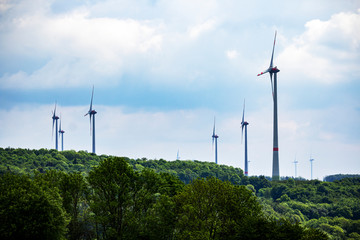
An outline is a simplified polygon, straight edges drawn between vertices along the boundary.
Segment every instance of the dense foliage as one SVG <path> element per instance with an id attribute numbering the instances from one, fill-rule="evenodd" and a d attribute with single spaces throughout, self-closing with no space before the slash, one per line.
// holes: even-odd
<path id="1" fill-rule="evenodd" d="M 272 187 L 260 189 L 259 195 L 264 207 L 273 216 L 285 217 L 294 221 L 303 223 L 305 226 L 314 227 L 328 233 L 331 239 L 360 239 L 360 178 L 347 178 L 332 183 L 315 180 L 311 181 L 295 181 L 291 179 L 279 182 L 272 182 Z"/>
<path id="2" fill-rule="evenodd" d="M 245 177 L 241 169 L 210 163 L 195 161 L 172 161 L 122 158 L 96 155 L 84 152 L 67 151 L 61 152 L 43 149 L 35 150 L 0 148 L 0 239 L 23 238 L 60 239 L 149 239 L 360 239 L 360 178 L 347 178 L 333 182 L 288 180 L 272 182 L 263 176 L 257 177 Z"/>
<path id="3" fill-rule="evenodd" d="M 340 180 L 346 178 L 360 178 L 360 174 L 334 174 L 336 175 L 331 175 L 324 177 L 324 179 L 323 180 L 327 182 L 333 182 L 337 180 Z"/>
<path id="4" fill-rule="evenodd" d="M 49 170 L 54 169 L 66 172 L 77 172 L 88 173 L 93 167 L 98 166 L 100 161 L 110 156 L 102 155 L 100 156 L 82 151 L 77 152 L 73 150 L 60 152 L 55 150 L 40 149 L 40 150 L 19 149 L 7 148 L 6 149 L 0 148 L 0 173 L 10 172 L 17 173 L 31 173 L 35 170 L 42 172 Z M 240 184 L 243 177 L 243 172 L 240 168 L 235 168 L 224 165 L 218 165 L 214 163 L 195 161 L 166 161 L 162 159 L 158 160 L 148 160 L 145 158 L 133 160 L 135 159 L 124 158 L 135 170 L 140 171 L 146 168 L 150 168 L 157 172 L 165 172 L 177 176 L 185 183 L 189 183 L 193 180 L 199 178 L 216 177 L 224 181 L 229 181 L 235 184 Z"/>
<path id="5" fill-rule="evenodd" d="M 31 179 L 28 176 L 6 174 L 0 177 L 0 231 L 1 239 L 33 239 L 35 235 L 39 239 L 59 239 L 65 232 L 65 228 L 67 224 L 67 218 L 59 194 L 59 189 L 55 188 L 49 188 L 43 182 Z"/>
<path id="6" fill-rule="evenodd" d="M 48 170 L 54 169 L 66 172 L 79 172 L 88 173 L 92 167 L 97 166 L 99 162 L 107 157 L 106 155 L 99 156 L 82 151 L 77 152 L 73 150 L 60 152 L 53 150 L 42 149 L 38 150 L 4 148 L 6 149 L 0 148 L 0 173 L 9 172 L 26 174 L 27 173 L 32 173 L 36 170 L 42 173 Z"/>

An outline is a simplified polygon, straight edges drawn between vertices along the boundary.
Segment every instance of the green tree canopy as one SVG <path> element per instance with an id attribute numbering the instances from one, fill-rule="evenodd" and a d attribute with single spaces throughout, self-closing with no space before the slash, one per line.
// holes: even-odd
<path id="1" fill-rule="evenodd" d="M 5 174 L 0 177 L 0 239 L 62 239 L 65 235 L 65 228 L 68 223 L 65 212 L 62 207 L 62 202 L 59 193 L 54 189 L 49 189 L 34 181 L 32 181 L 30 177 L 23 175 Z"/>

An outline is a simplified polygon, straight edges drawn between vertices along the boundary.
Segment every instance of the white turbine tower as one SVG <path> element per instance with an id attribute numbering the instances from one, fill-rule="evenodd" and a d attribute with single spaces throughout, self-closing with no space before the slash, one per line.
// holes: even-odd
<path id="1" fill-rule="evenodd" d="M 279 165 L 279 157 L 278 136 L 278 124 L 277 103 L 277 74 L 280 70 L 275 66 L 274 68 L 273 65 L 273 61 L 274 51 L 276 40 L 276 33 L 275 31 L 275 35 L 273 47 L 271 59 L 269 68 L 257 75 L 259 76 L 268 73 L 270 74 L 270 78 L 271 82 L 273 99 L 274 106 L 273 129 L 273 163 L 272 176 L 272 180 L 280 180 Z M 274 86 L 273 84 L 272 77 L 274 74 Z"/>
<path id="2" fill-rule="evenodd" d="M 179 150 L 178 148 L 176 160 L 180 160 Z"/>
<path id="3" fill-rule="evenodd" d="M 60 118 L 60 122 L 59 133 L 59 137 L 61 137 L 61 151 L 64 151 L 64 136 L 62 135 L 66 132 L 61 128 L 61 116 Z"/>
<path id="4" fill-rule="evenodd" d="M 297 167 L 298 161 L 296 160 L 296 156 L 295 159 L 293 163 L 294 163 L 295 167 L 295 180 L 297 176 Z"/>
<path id="5" fill-rule="evenodd" d="M 218 164 L 218 158 L 217 143 L 218 135 L 216 135 L 215 126 L 215 116 L 214 118 L 214 124 L 213 128 L 212 143 L 213 148 L 214 146 L 214 141 L 215 143 L 215 163 Z"/>
<path id="6" fill-rule="evenodd" d="M 311 181 L 313 178 L 313 163 L 314 159 L 310 157 L 310 161 L 309 159 L 311 166 Z"/>
<path id="7" fill-rule="evenodd" d="M 90 135 L 91 133 L 91 122 L 92 124 L 92 153 L 96 154 L 95 153 L 95 114 L 98 113 L 94 110 L 96 109 L 92 109 L 93 98 L 94 92 L 94 87 L 93 85 L 91 101 L 89 111 L 83 116 L 85 116 L 89 115 L 90 121 Z"/>
<path id="8" fill-rule="evenodd" d="M 59 118 L 56 114 L 56 101 L 55 103 L 55 107 L 53 113 L 52 119 L 53 119 L 52 131 L 52 135 L 54 135 L 54 124 L 55 126 L 55 149 L 58 150 L 58 122 Z"/>
<path id="9" fill-rule="evenodd" d="M 243 131 L 245 127 L 245 166 L 244 170 L 245 172 L 245 176 L 248 176 L 248 161 L 249 163 L 248 159 L 247 146 L 247 126 L 249 123 L 244 120 L 245 104 L 245 100 L 244 98 L 243 113 L 241 125 L 242 127 L 242 137 L 243 135 Z"/>

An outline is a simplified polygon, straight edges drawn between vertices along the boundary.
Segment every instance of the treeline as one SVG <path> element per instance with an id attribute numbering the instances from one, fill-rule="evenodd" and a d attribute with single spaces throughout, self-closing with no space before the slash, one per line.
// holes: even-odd
<path id="1" fill-rule="evenodd" d="M 73 172 L 80 172 L 87 174 L 93 167 L 98 166 L 99 162 L 110 156 L 104 155 L 97 155 L 83 151 L 77 152 L 73 150 L 59 152 L 61 151 L 43 149 L 37 150 L 6 148 L 0 148 L 0 173 L 13 172 L 13 173 L 32 174 L 35 169 L 40 172 L 44 172 L 54 169 L 70 173 Z M 150 168 L 157 172 L 166 172 L 179 177 L 179 179 L 185 183 L 189 183 L 193 180 L 199 178 L 215 177 L 223 181 L 229 181 L 234 184 L 240 184 L 244 176 L 242 169 L 208 162 L 176 160 L 178 161 L 166 161 L 162 159 L 158 160 L 149 160 L 145 158 L 135 160 L 123 157 L 136 171 L 140 171 L 146 168 Z"/>
<path id="2" fill-rule="evenodd" d="M 261 206 L 263 216 L 276 222 L 282 222 L 287 219 L 289 224 L 296 223 L 303 227 L 315 228 L 326 233 L 329 239 L 360 239 L 360 178 L 346 178 L 332 182 L 324 182 L 317 180 L 312 181 L 288 179 L 276 182 L 269 181 L 267 177 L 262 176 L 256 177 L 245 177 L 241 169 L 207 162 L 191 161 L 174 161 L 139 159 L 131 159 L 123 157 L 121 159 L 131 166 L 132 171 L 138 175 L 152 170 L 154 175 L 172 177 L 182 184 L 182 190 L 200 179 L 207 179 L 205 183 L 212 178 L 220 180 L 235 187 L 241 186 L 251 191 L 252 195 L 256 196 L 256 200 Z M 110 156 L 99 156 L 82 151 L 78 152 L 72 151 L 59 152 L 55 150 L 42 149 L 38 150 L 14 149 L 8 148 L 0 149 L 0 174 L 11 173 L 17 175 L 29 175 L 29 178 L 34 179 L 36 175 L 46 175 L 51 170 L 55 169 L 66 175 L 78 174 L 84 178 L 88 189 L 92 189 L 89 179 L 91 171 L 97 168 L 99 164 Z M 90 199 L 84 198 L 84 202 L 88 204 L 87 211 L 92 213 L 88 216 L 95 216 L 91 210 Z M 93 235 L 99 231 L 97 222 L 92 221 L 96 228 L 92 231 Z M 178 190 L 170 194 L 164 194 L 172 198 L 178 194 Z M 159 195 L 164 195 L 160 190 L 156 190 Z M 144 220 L 145 224 L 149 224 L 149 220 Z M 169 206 L 174 206 L 175 202 L 172 202 Z M 86 227 L 92 225 L 87 222 Z"/>
<path id="3" fill-rule="evenodd" d="M 337 180 L 340 180 L 346 178 L 360 178 L 360 174 L 334 174 L 336 175 L 331 175 L 324 177 L 324 179 L 323 180 L 327 182 L 333 182 Z"/>
<path id="4" fill-rule="evenodd" d="M 152 169 L 157 172 L 164 172 L 169 173 L 173 175 L 178 176 L 181 181 L 187 184 L 198 178 L 204 178 L 215 177 L 223 181 L 228 181 L 234 184 L 240 185 L 244 178 L 243 170 L 229 166 L 223 165 L 219 165 L 212 162 L 206 162 L 194 161 L 186 160 L 166 161 L 162 159 L 158 160 L 147 160 L 146 158 L 134 160 L 132 159 L 128 159 L 128 162 L 132 165 L 134 169 L 140 171 L 146 168 Z"/>
<path id="5" fill-rule="evenodd" d="M 313 228 L 308 228 L 284 219 L 278 220 L 269 218 L 262 212 L 262 208 L 255 195 L 244 186 L 234 185 L 229 182 L 224 182 L 214 177 L 210 177 L 206 179 L 197 179 L 186 185 L 173 175 L 166 173 L 156 173 L 147 167 L 141 171 L 135 171 L 124 158 L 110 157 L 100 162 L 98 166 L 90 170 L 87 177 L 79 173 L 69 173 L 53 170 L 46 171 L 45 173 L 35 172 L 32 176 L 12 173 L 5 173 L 0 178 L 0 239 L 158 239 L 327 239 L 327 234 Z"/>
<path id="6" fill-rule="evenodd" d="M 92 167 L 97 166 L 100 161 L 108 157 L 105 154 L 100 156 L 82 151 L 77 152 L 73 150 L 60 152 L 53 149 L 49 150 L 45 149 L 33 150 L 28 149 L 0 148 L 0 173 L 13 172 L 13 173 L 32 174 L 34 170 L 36 170 L 42 173 L 54 169 L 66 172 L 77 172 L 88 173 Z"/>
<path id="7" fill-rule="evenodd" d="M 360 239 L 360 178 L 348 178 L 332 183 L 326 182 L 322 182 L 318 180 L 306 181 L 295 181 L 291 179 L 279 182 L 271 182 L 271 187 L 261 188 L 257 193 L 261 200 L 265 212 L 274 217 L 284 217 L 303 224 L 303 225 L 320 229 L 328 234 L 331 239 Z"/>
<path id="8" fill-rule="evenodd" d="M 77 151 L 72 150 L 59 152 L 53 149 L 46 149 L 32 150 L 28 149 L 0 148 L 0 174 L 10 171 L 14 173 L 27 173 L 31 174 L 34 170 L 41 172 L 54 169 L 66 172 L 80 172 L 87 174 L 91 168 L 98 165 L 100 161 L 110 156 L 107 155 L 97 155 L 83 151 Z M 200 178 L 215 177 L 225 181 L 229 181 L 234 184 L 248 184 L 248 180 L 244 175 L 242 169 L 224 165 L 218 165 L 212 162 L 205 162 L 185 160 L 167 161 L 163 159 L 157 160 L 152 160 L 144 158 L 137 159 L 124 158 L 132 165 L 135 170 L 140 171 L 144 168 L 150 168 L 157 172 L 166 172 L 179 177 L 179 179 L 185 183 L 189 183 L 194 179 Z M 324 177 L 324 181 L 331 182 L 345 178 L 353 178 L 360 177 L 360 175 L 350 175 L 338 174 Z M 281 180 L 287 180 L 291 177 L 281 177 Z M 298 178 L 295 180 L 307 180 L 302 178 Z M 269 177 L 264 177 L 268 180 L 272 179 Z"/>

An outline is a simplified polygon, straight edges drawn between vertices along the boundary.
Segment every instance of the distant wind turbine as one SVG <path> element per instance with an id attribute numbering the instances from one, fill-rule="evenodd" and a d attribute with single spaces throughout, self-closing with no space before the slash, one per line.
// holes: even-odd
<path id="1" fill-rule="evenodd" d="M 214 148 L 214 141 L 215 143 L 215 162 L 217 165 L 218 161 L 217 148 L 217 143 L 218 135 L 216 135 L 215 128 L 215 116 L 214 119 L 214 125 L 213 130 L 212 141 L 212 145 Z"/>
<path id="2" fill-rule="evenodd" d="M 64 149 L 64 147 L 63 143 L 64 139 L 63 135 L 65 132 L 61 127 L 61 117 L 60 119 L 59 133 L 59 137 L 61 137 L 61 151 L 65 150 Z"/>
<path id="3" fill-rule="evenodd" d="M 180 160 L 179 149 L 177 152 L 177 156 L 176 160 Z"/>
<path id="4" fill-rule="evenodd" d="M 295 179 L 297 176 L 297 168 L 298 160 L 297 162 L 296 157 L 295 155 L 295 159 L 293 163 L 294 163 L 295 167 Z"/>
<path id="5" fill-rule="evenodd" d="M 243 136 L 243 131 L 245 127 L 245 176 L 248 176 L 248 162 L 247 145 L 247 126 L 249 123 L 245 121 L 244 120 L 245 104 L 245 100 L 244 98 L 243 113 L 241 125 L 242 127 L 242 138 Z"/>
<path id="6" fill-rule="evenodd" d="M 280 70 L 275 66 L 274 68 L 273 65 L 273 61 L 274 51 L 276 40 L 276 33 L 275 31 L 275 35 L 273 47 L 271 59 L 269 68 L 263 72 L 262 72 L 256 76 L 259 76 L 266 73 L 270 73 L 270 77 L 272 90 L 273 99 L 274 107 L 273 138 L 273 163 L 272 176 L 272 180 L 280 180 L 279 165 L 279 157 L 278 136 L 278 129 L 277 98 L 277 74 Z M 273 84 L 272 77 L 274 73 L 274 86 Z"/>
<path id="7" fill-rule="evenodd" d="M 55 103 L 55 107 L 53 113 L 52 120 L 53 118 L 52 131 L 52 137 L 54 134 L 54 124 L 56 128 L 55 129 L 55 149 L 58 150 L 58 134 L 57 136 L 58 130 L 58 121 L 59 117 L 57 116 L 56 115 L 56 101 Z"/>
<path id="8" fill-rule="evenodd" d="M 95 153 L 95 114 L 97 113 L 93 108 L 92 110 L 93 97 L 94 91 L 94 87 L 93 85 L 91 101 L 89 110 L 84 116 L 90 115 L 89 116 L 90 122 L 90 135 L 91 133 L 91 123 L 93 124 L 92 127 L 92 153 L 96 154 Z"/>
<path id="9" fill-rule="evenodd" d="M 313 163 L 314 159 L 313 158 L 312 159 L 310 155 L 310 160 L 309 160 L 311 164 L 311 181 L 313 178 Z"/>

